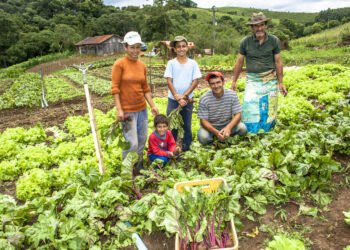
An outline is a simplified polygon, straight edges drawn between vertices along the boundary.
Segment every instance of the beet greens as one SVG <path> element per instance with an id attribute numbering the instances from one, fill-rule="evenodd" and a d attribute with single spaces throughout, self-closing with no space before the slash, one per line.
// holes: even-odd
<path id="1" fill-rule="evenodd" d="M 201 187 L 185 187 L 181 193 L 175 190 L 168 190 L 165 195 L 165 203 L 167 203 L 167 209 L 173 211 L 172 220 L 176 222 L 176 229 L 171 233 L 175 232 L 179 234 L 180 244 L 180 249 L 197 249 L 199 245 L 201 245 L 209 248 L 214 247 L 226 247 L 228 243 L 232 242 L 230 238 L 229 231 L 230 227 L 228 227 L 230 221 L 239 210 L 238 195 L 234 195 L 230 194 L 228 188 L 221 186 L 217 192 L 207 193 L 203 192 Z"/>

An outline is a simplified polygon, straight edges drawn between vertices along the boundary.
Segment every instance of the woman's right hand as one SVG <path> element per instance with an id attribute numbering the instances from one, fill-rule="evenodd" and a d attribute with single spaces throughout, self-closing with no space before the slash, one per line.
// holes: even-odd
<path id="1" fill-rule="evenodd" d="M 122 110 L 118 110 L 117 113 L 117 120 L 120 121 L 124 121 L 125 117 L 124 119 L 124 112 Z"/>

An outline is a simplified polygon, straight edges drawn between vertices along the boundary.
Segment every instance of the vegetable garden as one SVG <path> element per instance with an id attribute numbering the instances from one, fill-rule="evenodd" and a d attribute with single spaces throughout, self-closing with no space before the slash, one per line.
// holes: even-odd
<path id="1" fill-rule="evenodd" d="M 51 126 L 36 124 L 30 126 L 6 128 L 0 135 L 0 216 L 2 223 L 0 230 L 0 249 L 115 249 L 130 248 L 133 244 L 132 233 L 137 232 L 150 249 L 174 249 L 174 237 L 177 232 L 188 249 L 207 249 L 198 246 L 226 247 L 231 239 L 227 222 L 233 219 L 238 233 L 240 249 L 350 249 L 350 172 L 350 108 L 349 104 L 350 68 L 332 64 L 305 66 L 298 70 L 285 72 L 285 83 L 289 91 L 288 97 L 279 99 L 278 124 L 272 132 L 238 138 L 234 137 L 224 143 L 216 141 L 213 146 L 202 147 L 196 140 L 189 151 L 181 155 L 181 160 L 159 167 L 157 162 L 148 167 L 137 177 L 132 177 L 132 167 L 137 158 L 132 152 L 125 160 L 121 161 L 121 148 L 127 145 L 118 131 L 112 138 L 108 132 L 115 119 L 115 108 L 105 112 L 96 109 L 95 113 L 106 171 L 104 175 L 99 175 L 88 116 L 70 116 L 62 123 Z M 35 74 L 29 74 L 24 78 L 14 79 L 0 97 L 0 109 L 5 109 L 40 106 L 40 77 Z M 52 102 L 81 98 L 83 94 L 80 75 L 69 69 L 45 78 L 48 99 Z M 223 176 L 228 184 L 215 193 L 203 194 L 199 188 L 187 188 L 181 194 L 174 190 L 175 183 L 190 180 L 206 179 Z M 97 67 L 89 77 L 90 89 L 97 95 L 107 96 L 109 92 L 109 84 L 106 67 Z M 165 113 L 167 99 L 163 97 L 154 99 L 161 113 Z M 194 111 L 193 122 L 193 133 L 194 139 L 199 128 L 199 122 Z M 244 87 L 244 79 L 238 82 L 239 96 L 241 100 Z M 195 101 L 197 105 L 199 96 L 208 89 L 196 90 Z M 150 115 L 148 132 L 152 131 L 152 120 Z M 105 101 L 112 103 L 112 98 L 99 97 Z"/>

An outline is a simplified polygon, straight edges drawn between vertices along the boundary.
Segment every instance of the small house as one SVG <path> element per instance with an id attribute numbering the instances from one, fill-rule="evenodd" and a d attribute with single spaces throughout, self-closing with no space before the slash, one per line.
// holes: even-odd
<path id="1" fill-rule="evenodd" d="M 100 55 L 118 53 L 123 52 L 123 49 L 122 38 L 112 34 L 113 35 L 104 35 L 92 37 L 88 37 L 81 41 L 75 44 L 79 52 L 79 54 L 91 54 Z"/>

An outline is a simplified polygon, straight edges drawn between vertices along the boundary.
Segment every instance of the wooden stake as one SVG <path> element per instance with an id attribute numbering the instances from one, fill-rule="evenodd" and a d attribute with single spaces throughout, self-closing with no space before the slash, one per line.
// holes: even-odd
<path id="1" fill-rule="evenodd" d="M 83 78 L 84 88 L 86 99 L 88 110 L 90 120 L 90 124 L 93 137 L 96 155 L 98 160 L 99 170 L 100 174 L 103 174 L 105 170 L 104 171 L 104 166 L 102 153 L 99 141 L 96 125 L 95 119 L 91 102 L 86 76 L 88 69 L 93 66 L 91 65 L 86 66 L 82 65 L 78 66 L 74 65 L 72 66 L 77 69 L 83 73 Z"/>

